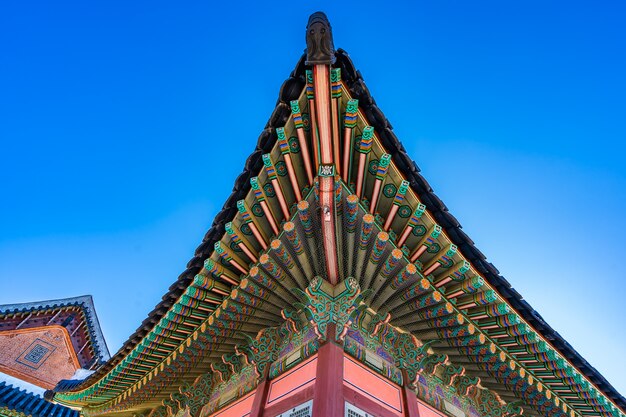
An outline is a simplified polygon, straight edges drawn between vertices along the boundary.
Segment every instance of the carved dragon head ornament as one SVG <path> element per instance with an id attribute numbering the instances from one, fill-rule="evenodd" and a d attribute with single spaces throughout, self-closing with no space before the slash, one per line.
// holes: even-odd
<path id="1" fill-rule="evenodd" d="M 327 17 L 323 12 L 316 12 L 311 15 L 308 22 L 306 35 L 307 53 L 306 65 L 313 65 L 322 64 L 329 65 L 334 64 L 336 60 L 331 27 Z"/>

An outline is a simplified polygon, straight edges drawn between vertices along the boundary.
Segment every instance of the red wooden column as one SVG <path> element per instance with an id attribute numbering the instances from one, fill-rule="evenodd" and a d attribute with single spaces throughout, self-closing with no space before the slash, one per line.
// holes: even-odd
<path id="1" fill-rule="evenodd" d="M 262 417 L 265 404 L 267 402 L 267 398 L 269 390 L 270 382 L 267 377 L 268 369 L 266 369 L 264 373 L 264 377 L 262 381 L 257 388 L 251 410 L 250 417 Z"/>
<path id="2" fill-rule="evenodd" d="M 402 388 L 405 413 L 405 417 L 419 417 L 418 401 L 415 393 L 408 385 L 408 379 L 406 371 L 402 371 L 403 381 L 404 383 Z"/>
<path id="3" fill-rule="evenodd" d="M 335 337 L 335 330 L 334 325 L 329 325 L 328 330 L 328 341 L 318 350 L 318 360 L 316 374 L 315 392 L 313 399 L 313 408 L 312 417 L 344 416 L 345 403 L 343 389 L 343 348 L 334 343 Z"/>

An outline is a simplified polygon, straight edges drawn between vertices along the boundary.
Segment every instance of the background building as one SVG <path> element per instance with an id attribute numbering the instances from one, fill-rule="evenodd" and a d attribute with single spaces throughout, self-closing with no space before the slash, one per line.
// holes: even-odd
<path id="1" fill-rule="evenodd" d="M 7 417 L 30 416 L 41 416 L 68 417 L 77 416 L 78 412 L 62 406 L 46 402 L 43 397 L 44 391 L 55 387 L 61 380 L 82 379 L 92 373 L 94 369 L 105 363 L 110 357 L 104 338 L 102 334 L 91 296 L 82 296 L 71 298 L 0 306 L 0 414 Z"/>

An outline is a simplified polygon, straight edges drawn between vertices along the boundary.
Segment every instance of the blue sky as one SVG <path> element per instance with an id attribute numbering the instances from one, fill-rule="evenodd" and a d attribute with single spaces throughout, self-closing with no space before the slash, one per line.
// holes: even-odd
<path id="1" fill-rule="evenodd" d="M 269 7 L 263 2 L 212 5 L 207 2 L 49 2 L 11 1 L 0 4 L 0 304 L 92 294 L 112 353 L 120 347 L 183 270 L 230 191 L 273 108 L 279 88 L 304 50 L 304 29 L 309 13 L 324 9 L 332 22 L 336 46 L 347 50 L 408 151 L 436 191 L 482 251 L 536 310 L 621 392 L 626 394 L 626 348 L 623 253 L 626 249 L 626 103 L 626 35 L 623 23 L 625 7 L 621 2 L 409 2 L 380 9 L 380 2 L 289 2 Z"/>

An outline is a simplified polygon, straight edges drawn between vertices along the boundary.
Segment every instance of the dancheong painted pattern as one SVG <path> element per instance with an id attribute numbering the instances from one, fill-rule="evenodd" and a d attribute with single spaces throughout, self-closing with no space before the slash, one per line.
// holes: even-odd
<path id="1" fill-rule="evenodd" d="M 452 415 L 510 417 L 521 415 L 564 417 L 624 417 L 625 400 L 533 311 L 482 256 L 432 191 L 402 147 L 345 51 L 334 49 L 330 25 L 321 14 L 314 14 L 307 30 L 307 51 L 281 89 L 277 105 L 232 193 L 185 271 L 139 329 L 113 358 L 82 382 L 62 382 L 47 396 L 62 404 L 80 407 L 85 416 L 109 414 L 164 416 L 180 415 L 205 416 L 248 404 L 258 416 L 269 387 L 280 387 L 279 381 L 300 380 L 302 404 L 311 389 L 304 370 L 327 359 L 326 346 L 338 346 L 355 365 L 354 372 L 372 372 L 403 393 L 402 405 L 417 399 L 435 412 Z M 401 408 L 384 403 L 377 415 L 414 415 L 410 405 Z M 274 406 L 275 415 L 285 412 Z"/>

